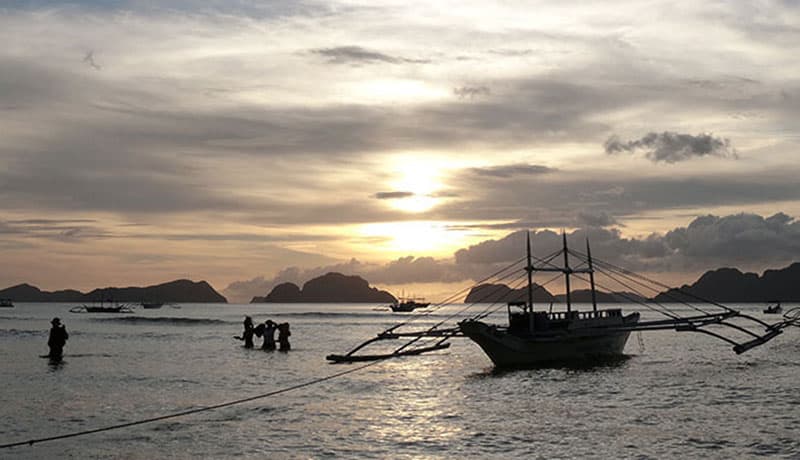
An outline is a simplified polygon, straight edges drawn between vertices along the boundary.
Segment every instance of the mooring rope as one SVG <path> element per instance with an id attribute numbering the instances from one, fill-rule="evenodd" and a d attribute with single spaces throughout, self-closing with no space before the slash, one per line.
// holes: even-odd
<path id="1" fill-rule="evenodd" d="M 26 441 L 22 441 L 4 444 L 0 445 L 0 449 L 10 448 L 27 445 L 30 446 L 39 443 L 58 440 L 125 428 L 189 415 L 223 408 L 273 396 L 313 385 L 352 373 L 356 372 L 385 361 L 385 359 L 380 359 L 364 365 L 315 379 L 302 383 L 258 395 L 214 405 L 197 408 L 160 416 L 93 429 L 53 436 L 33 439 Z"/>

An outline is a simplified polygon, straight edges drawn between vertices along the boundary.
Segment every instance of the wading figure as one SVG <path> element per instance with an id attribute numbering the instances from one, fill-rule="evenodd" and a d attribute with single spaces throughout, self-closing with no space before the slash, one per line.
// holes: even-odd
<path id="1" fill-rule="evenodd" d="M 291 334 L 289 326 L 289 323 L 282 323 L 276 326 L 279 334 L 278 338 L 280 351 L 289 351 L 291 348 L 288 338 Z"/>
<path id="2" fill-rule="evenodd" d="M 246 316 L 244 320 L 243 325 L 244 329 L 241 337 L 237 336 L 233 337 L 239 340 L 244 340 L 244 348 L 253 348 L 254 346 L 253 342 L 254 328 L 253 321 L 250 316 Z"/>
<path id="3" fill-rule="evenodd" d="M 271 320 L 267 320 L 263 325 L 263 337 L 262 350 L 270 351 L 274 351 L 276 349 L 275 338 L 275 332 L 278 327 L 276 323 Z"/>
<path id="4" fill-rule="evenodd" d="M 49 358 L 56 360 L 60 360 L 63 356 L 63 349 L 69 336 L 64 325 L 60 323 L 60 319 L 57 317 L 51 321 L 52 327 L 49 334 L 48 345 L 50 349 Z"/>

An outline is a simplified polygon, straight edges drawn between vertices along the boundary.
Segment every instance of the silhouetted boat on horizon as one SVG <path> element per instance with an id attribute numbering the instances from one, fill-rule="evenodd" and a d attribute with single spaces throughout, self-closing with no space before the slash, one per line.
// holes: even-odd
<path id="1" fill-rule="evenodd" d="M 165 302 L 144 302 L 144 301 L 139 304 L 145 309 L 159 309 L 163 307 L 164 303 Z"/>
<path id="2" fill-rule="evenodd" d="M 73 313 L 133 313 L 133 308 L 127 304 L 115 303 L 112 305 L 112 301 L 108 301 L 108 305 L 101 300 L 99 304 L 89 305 L 84 304 L 80 306 L 73 307 L 69 311 Z"/>
<path id="3" fill-rule="evenodd" d="M 10 299 L 0 299 L 0 307 L 5 308 L 13 308 L 14 306 L 13 301 Z"/>
<path id="4" fill-rule="evenodd" d="M 399 301 L 389 305 L 389 308 L 394 312 L 410 312 L 416 309 L 421 308 L 425 308 L 429 306 L 431 302 L 418 302 L 418 300 L 423 301 L 425 300 L 421 298 L 406 298 L 402 297 L 397 300 Z"/>

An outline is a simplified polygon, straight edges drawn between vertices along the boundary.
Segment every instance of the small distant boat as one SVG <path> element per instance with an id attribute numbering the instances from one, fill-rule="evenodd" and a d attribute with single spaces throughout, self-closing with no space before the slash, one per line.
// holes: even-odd
<path id="1" fill-rule="evenodd" d="M 12 308 L 15 306 L 14 305 L 11 299 L 0 299 L 0 307 L 7 308 Z"/>
<path id="2" fill-rule="evenodd" d="M 394 312 L 410 312 L 418 308 L 426 308 L 431 304 L 428 302 L 419 302 L 425 299 L 405 298 L 401 297 L 398 301 L 388 306 Z"/>
<path id="3" fill-rule="evenodd" d="M 765 314 L 778 314 L 782 313 L 782 308 L 780 302 L 781 301 L 775 301 L 774 304 L 769 306 L 763 310 L 764 315 Z"/>
<path id="4" fill-rule="evenodd" d="M 104 305 L 102 302 L 98 305 L 83 305 L 74 307 L 68 311 L 75 313 L 132 313 L 133 309 L 130 305 L 117 303 L 113 305 Z"/>
<path id="5" fill-rule="evenodd" d="M 141 302 L 140 305 L 145 309 L 157 309 L 161 308 L 164 304 L 164 302 Z"/>

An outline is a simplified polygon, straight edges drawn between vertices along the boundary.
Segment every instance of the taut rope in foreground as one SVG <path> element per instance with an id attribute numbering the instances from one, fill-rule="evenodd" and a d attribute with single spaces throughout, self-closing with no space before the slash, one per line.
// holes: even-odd
<path id="1" fill-rule="evenodd" d="M 295 385 L 270 392 L 250 397 L 209 406 L 192 409 L 170 414 L 114 425 L 104 427 L 100 428 L 29 440 L 4 444 L 0 445 L 0 449 L 9 448 L 46 442 L 81 436 L 160 421 L 223 408 L 273 396 L 313 385 L 362 370 L 368 367 L 381 363 L 382 359 L 367 364 Z"/>

